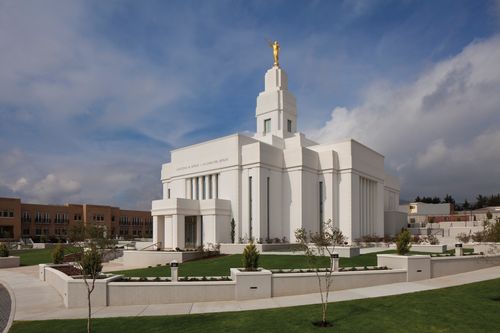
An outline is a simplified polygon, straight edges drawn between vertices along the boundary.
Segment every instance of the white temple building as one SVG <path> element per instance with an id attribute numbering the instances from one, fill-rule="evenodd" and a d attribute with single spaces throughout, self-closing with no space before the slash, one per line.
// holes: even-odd
<path id="1" fill-rule="evenodd" d="M 257 96 L 256 117 L 256 132 L 254 136 L 234 134 L 171 151 L 171 162 L 162 165 L 163 199 L 152 201 L 153 229 L 153 242 L 161 244 L 159 248 L 193 248 L 202 244 L 231 243 L 231 218 L 235 221 L 235 242 L 249 239 L 284 238 L 294 243 L 294 231 L 301 227 L 314 232 L 319 231 L 323 221 L 330 219 L 347 237 L 350 242 L 364 235 L 384 235 L 384 211 L 397 211 L 399 203 L 399 180 L 384 173 L 384 156 L 352 139 L 327 145 L 315 143 L 297 130 L 297 111 L 295 98 L 288 89 L 286 72 L 276 65 L 265 73 L 265 89 Z"/>

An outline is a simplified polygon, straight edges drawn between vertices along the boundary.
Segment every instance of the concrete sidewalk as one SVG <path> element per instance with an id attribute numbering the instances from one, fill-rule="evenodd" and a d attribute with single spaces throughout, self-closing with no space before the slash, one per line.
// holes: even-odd
<path id="1" fill-rule="evenodd" d="M 10 287 L 13 291 L 16 299 L 15 320 L 35 320 L 85 318 L 87 314 L 87 308 L 66 309 L 57 291 L 47 284 L 38 280 L 37 271 L 37 266 L 0 270 L 0 281 Z M 93 307 L 93 316 L 97 318 L 108 317 L 133 316 L 143 316 L 185 314 L 237 311 L 295 306 L 321 303 L 319 293 L 312 294 L 243 301 L 203 302 L 195 303 L 163 304 L 101 307 Z M 500 278 L 500 266 L 433 279 L 346 290 L 331 293 L 330 301 L 333 302 L 395 295 L 435 289 Z"/>

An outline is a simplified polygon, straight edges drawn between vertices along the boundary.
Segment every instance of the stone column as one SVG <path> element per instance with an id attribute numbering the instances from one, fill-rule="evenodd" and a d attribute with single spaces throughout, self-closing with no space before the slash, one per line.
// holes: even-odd
<path id="1" fill-rule="evenodd" d="M 202 200 L 203 196 L 203 178 L 201 177 L 197 177 L 198 185 L 198 198 L 196 199 L 201 200 Z"/>
<path id="2" fill-rule="evenodd" d="M 171 216 L 165 216 L 164 219 L 164 239 L 163 248 L 171 248 L 173 247 L 173 243 L 172 220 Z"/>
<path id="3" fill-rule="evenodd" d="M 173 244 L 172 246 L 174 249 L 178 247 L 178 248 L 183 249 L 185 248 L 185 216 L 183 215 L 172 215 L 172 228 Z"/>
<path id="4" fill-rule="evenodd" d="M 162 244 L 158 244 L 157 247 L 162 248 L 164 247 L 163 243 L 164 237 L 164 216 L 153 216 L 153 242 L 156 243 L 162 242 L 160 243 Z"/>
<path id="5" fill-rule="evenodd" d="M 205 195 L 205 199 L 209 199 L 211 198 L 210 189 L 210 181 L 209 176 L 204 176 L 204 181 Z"/>
<path id="6" fill-rule="evenodd" d="M 188 180 L 188 187 L 187 192 L 188 192 L 186 196 L 188 199 L 192 199 L 193 197 L 192 188 L 193 190 L 192 183 L 192 178 L 191 178 L 189 179 Z"/>

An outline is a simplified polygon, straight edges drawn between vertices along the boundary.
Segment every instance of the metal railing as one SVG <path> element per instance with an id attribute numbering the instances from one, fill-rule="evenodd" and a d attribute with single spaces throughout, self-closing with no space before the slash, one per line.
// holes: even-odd
<path id="1" fill-rule="evenodd" d="M 148 246 L 144 248 L 140 249 L 140 251 L 143 251 L 153 247 L 155 247 L 155 251 L 156 250 L 159 248 L 161 248 L 161 246 L 162 242 L 160 241 L 161 242 L 157 242 Z"/>

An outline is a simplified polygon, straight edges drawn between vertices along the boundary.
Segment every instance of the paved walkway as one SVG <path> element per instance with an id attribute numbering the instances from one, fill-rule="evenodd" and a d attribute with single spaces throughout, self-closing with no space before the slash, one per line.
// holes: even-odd
<path id="1" fill-rule="evenodd" d="M 7 326 L 8 325 L 11 311 L 11 300 L 10 295 L 7 289 L 0 283 L 0 332 L 3 332 L 4 330 Z"/>
<path id="2" fill-rule="evenodd" d="M 16 302 L 15 320 L 35 320 L 81 318 L 86 318 L 86 308 L 66 309 L 57 291 L 45 283 L 38 280 L 36 266 L 0 270 L 0 281 L 8 284 L 15 294 Z M 93 317 L 145 316 L 202 313 L 249 310 L 313 304 L 320 304 L 320 295 L 312 294 L 243 301 L 204 302 L 194 303 L 143 305 L 99 307 L 93 307 Z M 332 293 L 330 298 L 331 302 L 395 295 L 435 289 L 500 278 L 500 266 L 438 278 L 413 282 L 408 282 L 339 291 Z"/>

